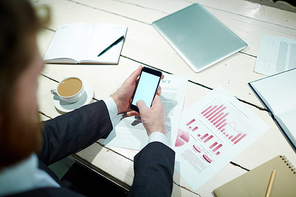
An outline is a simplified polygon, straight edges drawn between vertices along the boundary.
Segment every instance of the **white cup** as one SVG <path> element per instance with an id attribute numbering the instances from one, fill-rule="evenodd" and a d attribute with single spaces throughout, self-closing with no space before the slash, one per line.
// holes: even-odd
<path id="1" fill-rule="evenodd" d="M 74 103 L 78 101 L 82 96 L 84 92 L 84 86 L 82 80 L 77 77 L 68 77 L 63 80 L 55 87 L 51 89 L 51 93 L 55 95 L 59 96 L 60 99 L 68 103 Z"/>

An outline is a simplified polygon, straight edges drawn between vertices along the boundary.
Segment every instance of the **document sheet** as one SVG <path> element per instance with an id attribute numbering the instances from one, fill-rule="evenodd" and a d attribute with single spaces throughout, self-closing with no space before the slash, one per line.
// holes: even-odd
<path id="1" fill-rule="evenodd" d="M 269 35 L 262 35 L 260 45 L 256 62 L 254 71 L 258 73 L 263 74 L 268 76 L 294 68 L 296 68 L 296 39 L 275 36 Z"/>
<path id="2" fill-rule="evenodd" d="M 267 124 L 255 114 L 224 89 L 220 85 L 183 112 L 178 131 L 175 146 L 176 157 L 175 168 L 194 190 L 198 189 L 202 185 L 206 182 L 264 133 L 269 129 L 269 125 Z"/>
<path id="3" fill-rule="evenodd" d="M 164 106 L 165 112 L 165 118 L 166 134 L 168 141 L 169 145 L 173 148 L 176 138 L 179 124 L 182 112 L 186 89 L 188 81 L 188 77 L 184 76 L 170 75 L 165 75 L 165 77 L 160 83 L 161 88 L 162 92 L 160 97 Z M 145 129 L 139 117 L 131 116 L 133 117 L 128 117 L 124 114 L 122 115 L 118 115 L 114 121 L 113 119 L 113 123 L 117 125 L 113 131 L 109 135 L 103 143 L 107 145 L 126 148 L 139 150 L 143 148 L 148 142 L 148 137 Z"/>

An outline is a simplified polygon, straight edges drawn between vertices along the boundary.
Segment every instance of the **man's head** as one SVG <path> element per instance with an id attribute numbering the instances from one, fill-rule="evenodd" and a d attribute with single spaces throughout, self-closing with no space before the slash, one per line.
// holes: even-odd
<path id="1" fill-rule="evenodd" d="M 24 0 L 2 0 L 0 3 L 0 89 L 0 169 L 4 167 L 12 165 L 22 160 L 38 150 L 41 144 L 41 135 L 39 120 L 37 100 L 37 90 L 38 86 L 37 81 L 38 77 L 44 66 L 42 59 L 39 54 L 36 42 L 36 36 L 41 24 L 30 4 Z"/>

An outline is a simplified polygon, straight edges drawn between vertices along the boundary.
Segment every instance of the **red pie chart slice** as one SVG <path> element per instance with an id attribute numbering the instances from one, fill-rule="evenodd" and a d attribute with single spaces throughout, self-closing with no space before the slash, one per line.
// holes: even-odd
<path id="1" fill-rule="evenodd" d="M 189 138 L 190 138 L 188 131 L 185 131 L 181 129 L 178 129 L 177 139 L 176 140 L 175 147 L 179 147 L 184 145 L 184 144 L 189 142 Z"/>
<path id="2" fill-rule="evenodd" d="M 189 133 L 188 132 L 184 132 L 184 134 L 183 132 L 181 136 L 180 134 L 180 138 L 183 140 L 187 143 L 189 142 Z"/>
<path id="3" fill-rule="evenodd" d="M 185 144 L 186 143 L 181 140 L 177 138 L 175 145 L 177 147 L 179 147 Z"/>

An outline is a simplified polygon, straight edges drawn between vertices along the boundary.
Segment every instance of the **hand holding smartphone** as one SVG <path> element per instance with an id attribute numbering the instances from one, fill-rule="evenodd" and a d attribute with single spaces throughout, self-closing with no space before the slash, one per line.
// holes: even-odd
<path id="1" fill-rule="evenodd" d="M 162 77 L 162 73 L 161 72 L 147 67 L 143 67 L 139 79 L 138 84 L 135 91 L 131 104 L 130 108 L 138 112 L 140 111 L 136 105 L 137 101 L 142 100 L 144 101 L 147 107 L 151 107 L 155 96 L 157 92 L 160 81 Z"/>

